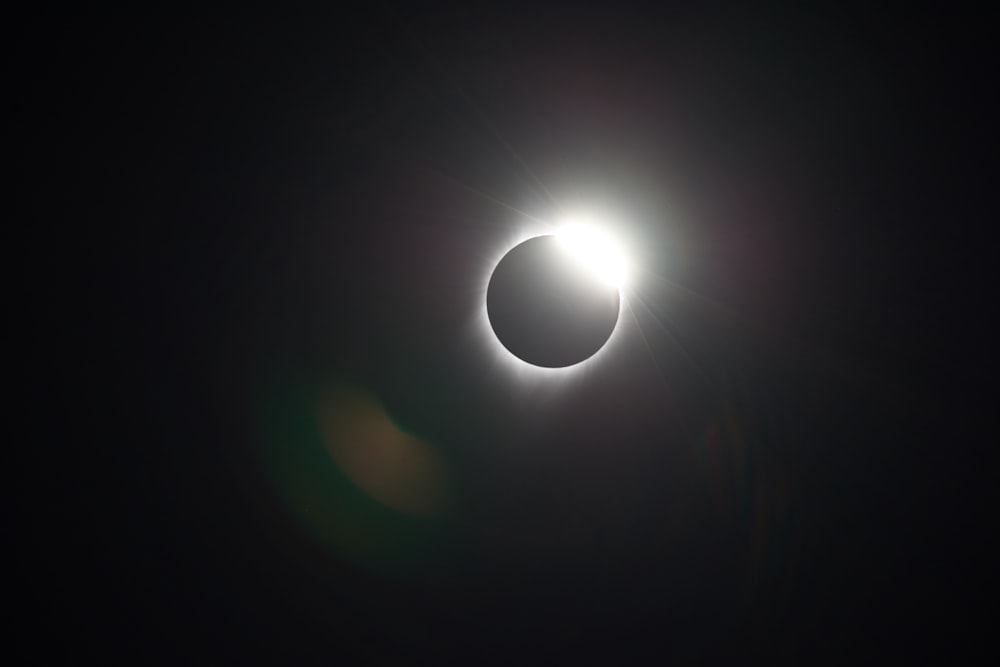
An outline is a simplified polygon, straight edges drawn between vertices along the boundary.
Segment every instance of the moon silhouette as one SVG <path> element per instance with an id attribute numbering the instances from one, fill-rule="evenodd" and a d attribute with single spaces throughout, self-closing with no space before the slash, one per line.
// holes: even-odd
<path id="1" fill-rule="evenodd" d="M 600 350 L 609 339 L 617 323 L 620 309 L 620 295 L 618 287 L 600 279 L 586 264 L 569 252 L 556 236 L 546 235 L 532 238 L 514 247 L 502 258 L 493 271 L 487 290 L 486 301 L 489 322 L 500 343 L 512 354 L 525 362 L 539 367 L 556 368 L 571 366 L 586 360 Z"/>

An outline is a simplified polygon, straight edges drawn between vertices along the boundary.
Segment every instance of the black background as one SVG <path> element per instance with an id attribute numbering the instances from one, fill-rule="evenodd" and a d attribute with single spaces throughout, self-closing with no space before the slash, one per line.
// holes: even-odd
<path id="1" fill-rule="evenodd" d="M 953 8 L 946 15 L 899 8 L 683 7 L 430 5 L 327 8 L 314 12 L 171 10 L 41 13 L 10 26 L 15 189 L 30 342 L 21 358 L 29 407 L 10 450 L 30 454 L 13 468 L 17 603 L 10 606 L 26 650 L 40 656 L 179 663 L 567 662 L 580 659 L 804 662 L 879 654 L 950 657 L 989 649 L 990 442 L 988 225 L 993 221 L 989 41 L 983 16 Z M 258 457 L 268 404 L 344 382 L 375 394 L 398 424 L 432 444 L 449 464 L 457 498 L 447 515 L 412 528 L 435 535 L 429 557 L 379 568 L 337 552 L 300 523 Z M 639 329 L 591 374 L 560 386 L 534 386 L 497 367 L 468 327 L 480 305 L 483 273 L 521 219 L 509 206 L 548 220 L 575 189 L 624 209 L 645 277 L 632 301 Z"/>

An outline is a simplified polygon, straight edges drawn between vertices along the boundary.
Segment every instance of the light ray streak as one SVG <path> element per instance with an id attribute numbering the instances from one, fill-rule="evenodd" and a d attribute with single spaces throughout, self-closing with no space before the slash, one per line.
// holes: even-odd
<path id="1" fill-rule="evenodd" d="M 678 349 L 680 349 L 685 358 L 713 392 L 717 392 L 721 397 L 723 392 L 721 390 L 697 361 L 672 329 L 646 302 L 642 295 L 637 292 L 635 301 L 640 304 L 665 333 Z"/>

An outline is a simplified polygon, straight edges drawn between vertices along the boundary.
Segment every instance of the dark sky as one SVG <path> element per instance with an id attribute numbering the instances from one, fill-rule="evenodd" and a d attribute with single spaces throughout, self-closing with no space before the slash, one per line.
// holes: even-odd
<path id="1" fill-rule="evenodd" d="M 29 425 L 31 462 L 14 485 L 28 593 L 19 615 L 43 633 L 30 650 L 63 657 L 187 664 L 569 663 L 577 660 L 807 663 L 879 655 L 947 657 L 991 647 L 987 633 L 989 507 L 985 452 L 995 427 L 982 408 L 991 364 L 986 349 L 987 223 L 993 220 L 987 42 L 981 15 L 872 9 L 702 6 L 650 9 L 541 3 L 521 9 L 433 3 L 421 8 L 328 5 L 319 13 L 183 10 L 40 15 L 14 27 L 18 190 L 30 243 L 21 261 L 33 307 L 27 395 L 41 415 Z M 582 372 L 541 377 L 516 371 L 481 327 L 485 276 L 515 237 L 568 209 L 611 211 L 636 267 L 615 338 Z"/>

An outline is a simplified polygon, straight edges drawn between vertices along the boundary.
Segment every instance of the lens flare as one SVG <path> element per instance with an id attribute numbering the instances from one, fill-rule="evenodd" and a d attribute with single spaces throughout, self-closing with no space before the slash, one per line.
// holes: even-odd
<path id="1" fill-rule="evenodd" d="M 301 381 L 276 384 L 260 404 L 259 464 L 280 504 L 304 535 L 340 558 L 386 577 L 423 578 L 445 573 L 450 566 L 445 554 L 448 519 L 454 506 L 454 480 L 447 458 L 436 445 L 399 427 L 375 394 L 351 383 L 334 380 L 317 384 Z"/>
<path id="2" fill-rule="evenodd" d="M 397 511 L 417 515 L 433 515 L 442 513 L 446 505 L 446 475 L 440 455 L 430 444 L 400 429 L 390 418 L 382 406 L 374 397 L 361 392 L 339 389 L 325 393 L 320 402 L 318 416 L 321 433 L 328 452 L 341 471 L 372 498 Z"/>

